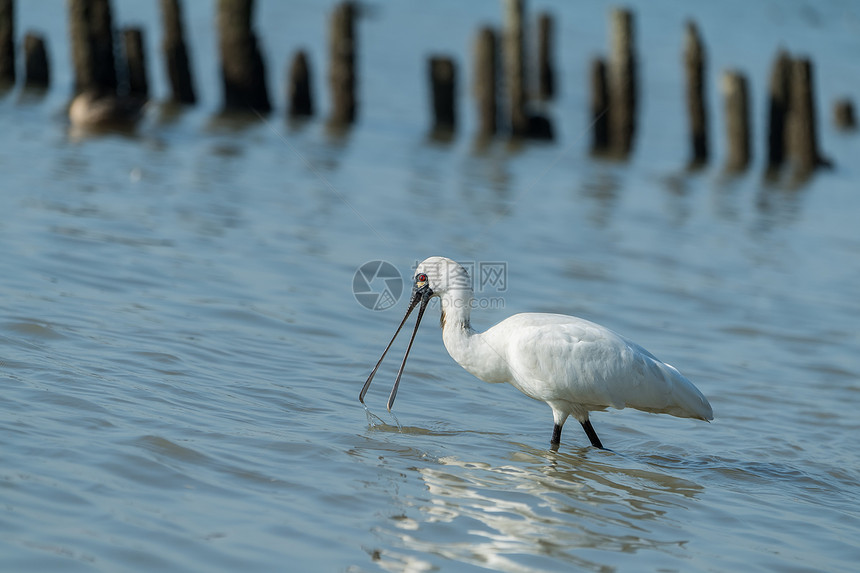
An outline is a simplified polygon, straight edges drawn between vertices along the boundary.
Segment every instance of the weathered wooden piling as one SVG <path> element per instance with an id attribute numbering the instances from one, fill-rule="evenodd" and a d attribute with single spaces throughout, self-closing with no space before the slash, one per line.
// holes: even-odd
<path id="1" fill-rule="evenodd" d="M 219 0 L 217 8 L 220 59 L 223 84 L 223 111 L 228 112 L 250 112 L 266 113 L 272 110 L 265 79 L 265 66 L 252 23 L 253 15 L 253 0 Z"/>
<path id="2" fill-rule="evenodd" d="M 116 92 L 117 84 L 117 79 L 115 57 L 115 46 L 113 32 L 113 21 L 110 0 L 91 0 L 90 25 L 91 42 L 93 47 L 96 69 L 96 78 L 99 85 L 112 92 Z"/>
<path id="3" fill-rule="evenodd" d="M 555 68 L 553 60 L 554 28 L 554 21 L 552 16 L 547 13 L 541 13 L 538 17 L 538 56 L 537 71 L 538 75 L 537 98 L 544 101 L 553 99 L 555 96 Z"/>
<path id="4" fill-rule="evenodd" d="M 498 48 L 497 35 L 491 27 L 484 27 L 479 30 L 474 46 L 474 76 L 473 91 L 477 106 L 478 126 L 478 139 L 484 139 L 492 137 L 497 131 L 497 116 L 498 112 L 497 99 L 497 88 Z"/>
<path id="5" fill-rule="evenodd" d="M 526 92 L 524 66 L 524 51 L 525 33 L 523 23 L 525 9 L 523 0 L 505 0 L 505 11 L 504 56 L 506 83 L 508 90 L 509 119 L 511 135 L 515 137 L 523 137 L 527 135 L 528 129 L 528 117 L 526 111 Z"/>
<path id="6" fill-rule="evenodd" d="M 344 128 L 354 123 L 357 113 L 355 61 L 357 57 L 355 26 L 356 8 L 353 2 L 347 1 L 339 4 L 332 13 L 329 30 L 329 72 L 328 76 L 331 101 L 331 115 L 329 119 L 329 125 L 335 128 Z"/>
<path id="7" fill-rule="evenodd" d="M 833 120 L 835 125 L 838 129 L 848 131 L 856 129 L 857 124 L 853 101 L 847 98 L 842 98 L 834 102 L 833 109 Z"/>
<path id="8" fill-rule="evenodd" d="M 149 91 L 144 49 L 143 34 L 141 28 L 126 28 L 122 30 L 123 44 L 126 64 L 125 68 L 126 74 L 126 95 L 137 98 L 148 99 Z"/>
<path id="9" fill-rule="evenodd" d="M 308 117 L 313 115 L 313 105 L 310 75 L 310 68 L 307 53 L 303 50 L 299 50 L 295 54 L 291 62 L 288 74 L 288 84 L 287 88 L 288 100 L 287 104 L 288 116 L 292 118 Z"/>
<path id="10" fill-rule="evenodd" d="M 113 31 L 111 9 L 109 0 L 69 0 L 69 17 L 73 64 L 75 73 L 74 93 L 78 94 L 87 91 L 102 95 L 115 94 L 117 89 L 117 80 L 114 53 Z"/>
<path id="11" fill-rule="evenodd" d="M 451 138 L 456 128 L 456 108 L 455 104 L 456 78 L 456 69 L 454 60 L 450 57 L 440 56 L 434 56 L 429 58 L 428 70 L 432 97 L 433 123 L 431 131 L 431 137 L 446 140 Z"/>
<path id="12" fill-rule="evenodd" d="M 592 134 L 591 153 L 598 156 L 607 154 L 610 148 L 609 129 L 609 96 L 607 80 L 606 62 L 601 58 L 594 58 L 591 63 L 590 70 L 590 111 Z"/>
<path id="13" fill-rule="evenodd" d="M 697 27 L 694 22 L 688 20 L 686 24 L 684 56 L 684 64 L 686 79 L 686 93 L 688 117 L 690 133 L 691 155 L 689 162 L 690 168 L 697 168 L 707 163 L 709 154 L 708 143 L 708 131 L 707 112 L 705 98 L 705 82 L 706 52 Z"/>
<path id="14" fill-rule="evenodd" d="M 635 48 L 633 13 L 626 9 L 614 8 L 611 13 L 611 47 L 608 70 L 609 102 L 609 125 L 610 145 L 612 153 L 622 158 L 626 157 L 632 150 L 636 126 L 637 98 L 637 60 Z"/>
<path id="15" fill-rule="evenodd" d="M 822 158 L 818 147 L 812 62 L 807 58 L 792 59 L 790 78 L 790 98 L 787 129 L 788 139 L 788 156 L 792 165 L 793 176 L 797 179 L 805 179 L 820 165 L 828 163 Z"/>
<path id="16" fill-rule="evenodd" d="M 786 125 L 789 103 L 789 80 L 791 65 L 791 58 L 785 50 L 779 50 L 772 66 L 769 82 L 768 105 L 768 123 L 766 172 L 769 177 L 774 177 L 785 161 L 787 139 L 786 130 Z"/>
<path id="17" fill-rule="evenodd" d="M 163 26 L 163 38 L 162 49 L 166 64 L 166 68 L 171 89 L 170 101 L 179 104 L 196 104 L 196 96 L 190 66 L 190 60 L 184 36 L 182 12 L 179 0 L 161 0 L 161 7 Z"/>
<path id="18" fill-rule="evenodd" d="M 725 112 L 727 148 L 726 171 L 734 173 L 742 171 L 749 165 L 751 157 L 749 113 L 749 98 L 747 80 L 740 72 L 730 70 L 723 73 L 721 87 L 724 100 L 724 108 Z"/>
<path id="19" fill-rule="evenodd" d="M 25 73 L 24 88 L 30 90 L 44 90 L 49 87 L 50 79 L 50 72 L 48 59 L 44 39 L 40 35 L 29 32 L 25 36 L 23 42 L 23 47 L 25 62 Z"/>
<path id="20" fill-rule="evenodd" d="M 0 0 L 0 88 L 5 87 L 9 87 L 15 83 L 16 75 L 15 65 L 14 0 Z"/>

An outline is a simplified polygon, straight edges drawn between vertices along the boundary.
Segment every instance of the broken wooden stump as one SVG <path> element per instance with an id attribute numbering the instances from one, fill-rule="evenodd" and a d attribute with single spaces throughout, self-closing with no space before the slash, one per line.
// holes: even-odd
<path id="1" fill-rule="evenodd" d="M 637 100 L 638 93 L 637 60 L 635 49 L 633 13 L 629 10 L 616 8 L 612 10 L 610 19 L 611 39 L 611 46 L 608 69 L 609 119 L 609 137 L 611 153 L 620 158 L 626 158 L 632 150 L 636 126 Z"/>
<path id="2" fill-rule="evenodd" d="M 23 47 L 25 62 L 25 70 L 24 89 L 35 91 L 45 90 L 49 87 L 50 81 L 50 72 L 48 59 L 44 39 L 40 35 L 29 32 L 24 36 Z"/>
<path id="3" fill-rule="evenodd" d="M 307 53 L 303 50 L 298 50 L 293 58 L 288 73 L 288 84 L 287 89 L 288 99 L 287 106 L 288 112 L 288 117 L 293 118 L 309 117 L 313 115 L 313 106 L 310 75 L 310 68 Z"/>
<path id="4" fill-rule="evenodd" d="M 811 60 L 807 58 L 792 59 L 790 71 L 789 106 L 787 128 L 787 155 L 791 163 L 793 179 L 801 181 L 807 179 L 818 166 L 829 166 L 830 162 L 821 155 L 818 143 L 814 90 L 813 67 Z"/>
<path id="5" fill-rule="evenodd" d="M 196 95 L 192 78 L 189 56 L 184 36 L 182 13 L 179 0 L 161 0 L 161 6 L 163 29 L 163 34 L 162 50 L 165 60 L 170 89 L 169 101 L 176 104 L 196 104 Z"/>
<path id="6" fill-rule="evenodd" d="M 721 89 L 724 101 L 727 148 L 727 156 L 725 170 L 731 173 L 737 173 L 746 169 L 750 162 L 751 158 L 749 112 L 749 98 L 747 81 L 744 75 L 736 71 L 725 71 L 722 76 Z"/>
<path id="7" fill-rule="evenodd" d="M 601 58 L 594 58 L 591 63 L 590 70 L 590 111 L 592 138 L 591 147 L 591 154 L 597 156 L 605 156 L 610 150 L 609 128 L 609 98 L 607 80 L 606 61 Z"/>
<path id="8" fill-rule="evenodd" d="M 473 92 L 476 102 L 478 122 L 477 135 L 479 140 L 486 140 L 496 134 L 498 109 L 497 99 L 498 81 L 497 77 L 498 59 L 498 46 L 497 35 L 491 27 L 484 27 L 479 30 L 474 46 L 474 75 Z"/>
<path id="9" fill-rule="evenodd" d="M 127 28 L 122 31 L 123 42 L 126 64 L 125 68 L 126 74 L 126 95 L 137 98 L 147 99 L 149 95 L 149 89 L 143 44 L 143 31 L 139 28 Z"/>
<path id="10" fill-rule="evenodd" d="M 556 95 L 555 69 L 553 58 L 554 21 L 551 15 L 547 13 L 541 13 L 538 17 L 538 34 L 537 89 L 537 99 L 545 101 L 552 100 Z"/>
<path id="11" fill-rule="evenodd" d="M 218 0 L 217 15 L 220 57 L 223 88 L 223 112 L 248 112 L 267 113 L 271 110 L 271 106 L 265 79 L 265 67 L 257 37 L 252 27 L 253 7 L 253 0 Z"/>
<path id="12" fill-rule="evenodd" d="M 339 4 L 332 13 L 329 29 L 329 72 L 328 76 L 331 101 L 331 114 L 329 120 L 330 128 L 341 129 L 347 127 L 355 122 L 357 113 L 356 86 L 357 81 L 355 72 L 356 52 L 356 37 L 355 30 L 356 8 L 353 2 L 347 1 Z"/>
<path id="13" fill-rule="evenodd" d="M 690 168 L 699 168 L 707 163 L 709 154 L 708 143 L 708 127 L 705 94 L 706 90 L 705 79 L 706 55 L 704 46 L 697 27 L 694 22 L 688 20 L 686 24 L 684 58 L 684 64 L 686 80 L 686 93 L 688 120 L 690 135 L 691 156 L 688 164 Z"/>
<path id="14" fill-rule="evenodd" d="M 786 124 L 789 105 L 789 81 L 791 62 L 789 55 L 785 50 L 779 50 L 772 65 L 769 83 L 768 100 L 768 122 L 766 172 L 767 177 L 774 178 L 785 161 L 787 140 L 786 131 Z"/>
<path id="15" fill-rule="evenodd" d="M 523 22 L 524 14 L 524 0 L 506 0 L 505 9 L 504 54 L 505 76 L 508 93 L 509 117 L 509 124 L 511 136 L 517 138 L 526 136 L 528 129 L 528 116 L 526 112 L 526 93 L 524 63 L 524 50 L 525 34 Z"/>
<path id="16" fill-rule="evenodd" d="M 8 88 L 14 85 L 16 79 L 15 56 L 15 13 L 13 0 L 0 0 L 0 89 Z"/>
<path id="17" fill-rule="evenodd" d="M 452 58 L 443 56 L 434 56 L 429 59 L 428 65 L 433 116 L 433 122 L 431 130 L 431 137 L 441 141 L 450 141 L 456 129 L 456 108 L 455 104 L 456 82 L 456 67 Z"/>
<path id="18" fill-rule="evenodd" d="M 71 45 L 75 79 L 73 93 L 78 94 L 88 91 L 101 95 L 111 95 L 116 94 L 118 84 L 115 65 L 113 31 L 111 9 L 109 0 L 68 0 Z"/>

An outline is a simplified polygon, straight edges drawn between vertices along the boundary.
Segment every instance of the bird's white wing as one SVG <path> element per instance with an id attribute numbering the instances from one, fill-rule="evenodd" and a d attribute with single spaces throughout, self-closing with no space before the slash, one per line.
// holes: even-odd
<path id="1" fill-rule="evenodd" d="M 712 419 L 711 407 L 699 390 L 673 367 L 662 362 L 644 348 L 600 325 L 571 316 L 548 314 L 520 314 L 509 318 L 487 332 L 498 331 L 497 340 L 504 340 L 507 359 L 511 368 L 512 384 L 531 397 L 546 401 L 561 401 L 580 405 L 589 410 L 630 407 L 651 412 L 666 413 L 677 416 Z"/>

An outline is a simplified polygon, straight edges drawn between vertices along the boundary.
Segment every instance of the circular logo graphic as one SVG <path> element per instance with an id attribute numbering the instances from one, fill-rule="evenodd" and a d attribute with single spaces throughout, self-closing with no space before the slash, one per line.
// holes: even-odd
<path id="1" fill-rule="evenodd" d="M 403 279 L 395 266 L 385 261 L 376 261 L 366 262 L 356 270 L 353 280 L 353 292 L 356 300 L 364 307 L 371 310 L 385 310 L 395 305 L 401 296 L 403 289 Z"/>

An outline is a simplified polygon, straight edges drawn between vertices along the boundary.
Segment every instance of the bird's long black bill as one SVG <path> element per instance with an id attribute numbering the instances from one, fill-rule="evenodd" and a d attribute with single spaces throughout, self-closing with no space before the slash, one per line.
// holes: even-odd
<path id="1" fill-rule="evenodd" d="M 360 392 L 359 397 L 360 402 L 364 405 L 364 398 L 375 375 L 382 362 L 411 313 L 419 301 L 418 297 L 413 297 L 401 322 L 376 365 L 373 369 Z"/>
<path id="2" fill-rule="evenodd" d="M 425 293 L 421 300 L 421 305 L 418 312 L 415 325 L 402 362 L 400 367 L 393 387 L 388 400 L 387 409 L 390 411 L 395 400 L 399 385 L 406 363 L 409 354 L 416 334 L 420 324 L 422 317 L 430 299 L 430 295 Z"/>

